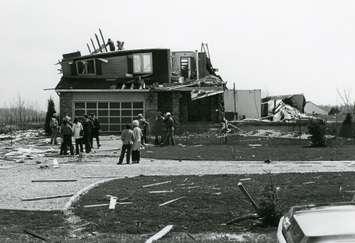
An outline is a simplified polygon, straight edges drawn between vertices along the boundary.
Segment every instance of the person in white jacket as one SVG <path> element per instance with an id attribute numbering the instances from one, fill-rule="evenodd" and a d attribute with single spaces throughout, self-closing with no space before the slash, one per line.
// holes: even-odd
<path id="1" fill-rule="evenodd" d="M 83 135 L 83 127 L 82 125 L 77 118 L 74 119 L 73 130 L 73 136 L 75 140 L 75 151 L 77 155 L 83 152 L 83 143 L 82 139 Z M 80 151 L 79 149 L 80 147 Z"/>
<path id="2" fill-rule="evenodd" d="M 142 145 L 141 140 L 142 142 L 142 135 L 143 137 L 142 131 L 139 126 L 139 122 L 138 120 L 134 120 L 132 123 L 133 127 L 133 135 L 132 154 L 132 163 L 139 163 L 140 161 L 140 150 Z"/>

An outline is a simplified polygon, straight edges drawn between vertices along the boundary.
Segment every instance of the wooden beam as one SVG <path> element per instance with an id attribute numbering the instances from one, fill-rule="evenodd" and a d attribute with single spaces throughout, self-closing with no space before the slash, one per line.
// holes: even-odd
<path id="1" fill-rule="evenodd" d="M 30 182 L 75 182 L 78 180 L 74 179 L 43 179 L 39 180 L 33 180 Z"/>
<path id="2" fill-rule="evenodd" d="M 165 182 L 161 182 L 150 184 L 144 185 L 141 187 L 145 188 L 154 186 L 166 184 L 171 183 L 171 181 L 163 181 Z"/>
<path id="3" fill-rule="evenodd" d="M 161 230 L 155 234 L 145 241 L 145 243 L 151 243 L 158 240 L 162 238 L 172 230 L 173 226 L 174 225 L 168 225 Z"/>
<path id="4" fill-rule="evenodd" d="M 23 201 L 35 201 L 44 200 L 51 199 L 62 198 L 71 197 L 74 195 L 72 194 L 69 194 L 65 195 L 58 195 L 54 196 L 42 197 L 33 198 L 21 199 Z"/>
<path id="5" fill-rule="evenodd" d="M 89 53 L 91 53 L 91 50 L 89 44 L 86 44 L 88 49 Z"/>
<path id="6" fill-rule="evenodd" d="M 161 204 L 159 204 L 159 207 L 167 205 L 177 201 L 183 198 L 185 198 L 185 196 L 184 196 L 174 199 L 168 201 Z"/>
<path id="7" fill-rule="evenodd" d="M 24 230 L 24 234 L 25 233 L 32 236 L 33 237 L 41 240 L 46 242 L 49 240 L 44 237 L 40 235 L 30 231 L 26 230 Z"/>
<path id="8" fill-rule="evenodd" d="M 96 50 L 96 48 L 92 39 L 91 37 L 90 40 L 93 47 L 94 52 L 93 50 L 94 53 Z"/>
<path id="9" fill-rule="evenodd" d="M 99 27 L 99 32 L 103 42 L 104 47 L 106 52 L 108 52 L 108 50 L 106 46 L 106 43 L 103 36 L 101 29 Z"/>
<path id="10" fill-rule="evenodd" d="M 95 37 L 98 45 L 98 49 L 101 53 L 102 52 L 102 48 L 98 37 L 96 33 L 95 32 Z"/>

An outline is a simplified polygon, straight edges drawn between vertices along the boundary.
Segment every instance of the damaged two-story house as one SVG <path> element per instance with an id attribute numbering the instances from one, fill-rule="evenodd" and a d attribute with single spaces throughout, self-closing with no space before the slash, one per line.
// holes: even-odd
<path id="1" fill-rule="evenodd" d="M 168 49 L 140 49 L 136 50 L 122 50 L 82 56 L 80 52 L 64 54 L 61 63 L 62 77 L 55 89 L 60 99 L 60 113 L 61 117 L 68 115 L 74 118 L 92 113 L 96 114 L 101 124 L 102 132 L 120 132 L 126 124 L 130 124 L 141 112 L 149 121 L 153 121 L 159 112 L 171 112 L 179 123 L 185 123 L 195 121 L 217 121 L 219 112 L 223 109 L 223 92 L 225 88 L 225 84 L 220 77 L 216 75 L 206 52 L 189 51 L 185 52 L 172 52 Z"/>

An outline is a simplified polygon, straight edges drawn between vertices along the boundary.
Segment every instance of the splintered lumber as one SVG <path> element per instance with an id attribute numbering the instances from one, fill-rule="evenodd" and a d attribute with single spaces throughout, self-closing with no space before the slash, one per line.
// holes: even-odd
<path id="1" fill-rule="evenodd" d="M 86 205 L 82 206 L 85 208 L 89 208 L 100 207 L 109 206 L 109 203 L 104 203 L 102 204 L 98 204 Z M 120 205 L 129 205 L 134 203 L 132 202 L 119 202 L 117 203 L 115 204 L 118 205 L 116 204 Z"/>
<path id="2" fill-rule="evenodd" d="M 239 189 L 241 190 L 251 203 L 256 210 L 260 209 L 258 207 L 258 206 L 255 201 L 248 192 L 245 188 L 241 182 L 239 182 L 238 185 Z"/>
<path id="3" fill-rule="evenodd" d="M 168 201 L 158 205 L 160 206 L 158 207 L 164 206 L 177 201 L 183 198 L 185 198 L 185 196 L 184 196 L 174 199 Z"/>
<path id="4" fill-rule="evenodd" d="M 171 181 L 163 181 L 165 182 L 160 182 L 146 185 L 141 186 L 144 188 L 155 186 L 160 185 L 171 183 Z"/>
<path id="5" fill-rule="evenodd" d="M 40 235 L 30 231 L 26 230 L 24 230 L 24 234 L 25 233 L 32 236 L 33 237 L 41 240 L 46 242 L 47 241 L 49 240 L 45 238 L 46 237 L 40 236 Z"/>
<path id="6" fill-rule="evenodd" d="M 230 225 L 232 224 L 241 222 L 245 220 L 254 219 L 258 219 L 259 217 L 260 216 L 256 213 L 252 214 L 250 214 L 239 217 L 236 218 L 231 220 L 224 224 L 226 225 Z"/>
<path id="7" fill-rule="evenodd" d="M 30 182 L 75 182 L 78 180 L 74 179 L 43 179 L 39 180 L 33 180 Z"/>
<path id="8" fill-rule="evenodd" d="M 104 206 L 108 206 L 110 204 L 107 203 L 103 203 L 105 204 L 99 204 L 85 205 L 82 207 L 87 208 L 100 207 Z"/>
<path id="9" fill-rule="evenodd" d="M 150 194 L 154 194 L 167 193 L 171 193 L 174 191 L 172 190 L 164 190 L 160 191 L 149 191 Z"/>
<path id="10" fill-rule="evenodd" d="M 155 234 L 145 241 L 145 243 L 151 243 L 158 240 L 162 238 L 172 230 L 173 226 L 174 225 L 168 225 L 161 230 Z"/>
<path id="11" fill-rule="evenodd" d="M 106 178 L 115 178 L 119 176 L 83 176 L 80 178 L 85 179 L 91 179 Z"/>
<path id="12" fill-rule="evenodd" d="M 23 201 L 36 201 L 50 199 L 62 198 L 71 197 L 74 195 L 72 194 L 68 194 L 66 195 L 58 195 L 54 196 L 42 197 L 33 198 L 21 199 Z"/>

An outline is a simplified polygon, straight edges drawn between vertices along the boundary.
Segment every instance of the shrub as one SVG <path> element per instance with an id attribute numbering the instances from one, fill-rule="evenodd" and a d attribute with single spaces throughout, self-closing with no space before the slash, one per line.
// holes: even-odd
<path id="1" fill-rule="evenodd" d="M 56 112 L 55 107 L 54 101 L 53 101 L 51 97 L 48 101 L 47 111 L 46 116 L 44 128 L 45 129 L 45 133 L 48 137 L 49 136 L 51 135 L 51 131 L 50 124 L 51 119 Z"/>
<path id="2" fill-rule="evenodd" d="M 340 129 L 339 136 L 348 138 L 353 137 L 353 132 L 352 121 L 352 117 L 350 113 L 347 113 L 347 114 L 344 120 Z"/>
<path id="3" fill-rule="evenodd" d="M 310 138 L 312 146 L 315 147 L 322 147 L 326 146 L 326 136 L 325 138 L 326 125 L 325 121 L 321 120 L 312 120 L 309 125 L 308 128 L 310 134 L 311 134 Z"/>

